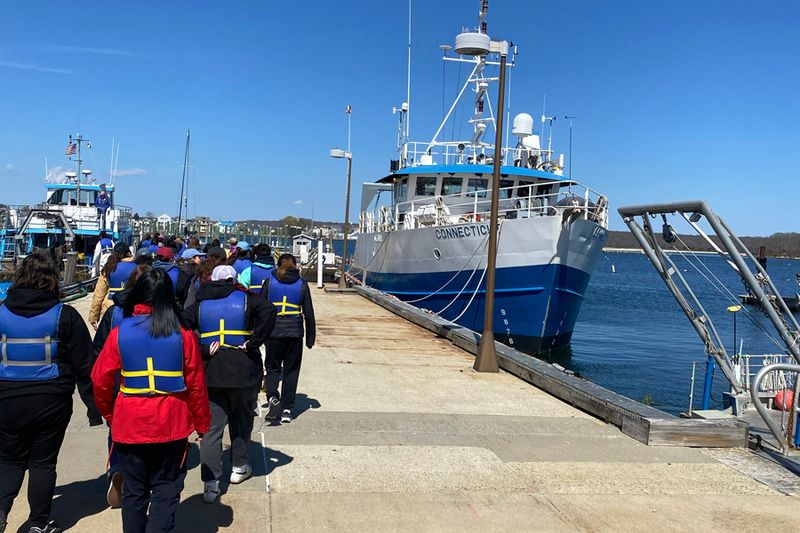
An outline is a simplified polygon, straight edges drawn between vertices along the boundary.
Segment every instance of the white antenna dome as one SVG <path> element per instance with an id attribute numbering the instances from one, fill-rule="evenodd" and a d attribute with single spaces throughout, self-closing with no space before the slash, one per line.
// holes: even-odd
<path id="1" fill-rule="evenodd" d="M 530 114 L 524 113 L 520 113 L 515 116 L 513 120 L 512 133 L 515 137 L 521 138 L 532 135 L 534 120 Z"/>
<path id="2" fill-rule="evenodd" d="M 490 36 L 484 33 L 466 32 L 458 35 L 455 40 L 455 49 L 458 54 L 473 56 L 485 56 L 489 53 L 491 46 L 491 41 Z"/>

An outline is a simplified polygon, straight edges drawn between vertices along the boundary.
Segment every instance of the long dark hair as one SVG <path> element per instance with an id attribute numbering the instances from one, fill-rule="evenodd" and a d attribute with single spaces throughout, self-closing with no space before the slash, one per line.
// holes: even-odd
<path id="1" fill-rule="evenodd" d="M 131 251 L 128 245 L 124 243 L 117 243 L 115 246 L 111 255 L 108 259 L 101 272 L 101 275 L 108 278 L 113 271 L 116 270 L 117 265 L 125 259 L 131 256 Z"/>
<path id="2" fill-rule="evenodd" d="M 27 256 L 17 268 L 16 270 L 14 282 L 9 290 L 20 289 L 31 289 L 45 291 L 55 293 L 59 293 L 59 273 L 57 268 L 53 261 L 46 255 L 39 253 L 34 253 Z"/>
<path id="3" fill-rule="evenodd" d="M 150 264 L 144 263 L 139 263 L 136 267 L 131 273 L 125 285 L 133 287 L 138 279 L 141 275 L 152 270 L 153 268 Z"/>
<path id="4" fill-rule="evenodd" d="M 215 267 L 225 263 L 225 259 L 216 255 L 209 255 L 203 263 L 199 267 L 196 272 L 196 275 L 199 279 L 201 283 L 209 282 L 212 274 Z"/>
<path id="5" fill-rule="evenodd" d="M 297 269 L 296 259 L 293 255 L 288 253 L 283 253 L 278 259 L 278 266 L 276 270 L 275 275 L 279 281 L 285 281 L 287 272 L 292 269 Z"/>
<path id="6" fill-rule="evenodd" d="M 181 324 L 178 315 L 178 309 L 175 301 L 172 282 L 169 276 L 163 269 L 154 269 L 141 273 L 129 293 L 123 305 L 123 317 L 132 317 L 134 308 L 138 304 L 144 304 L 153 307 L 150 316 L 150 332 L 153 337 L 166 337 L 180 331 Z"/>

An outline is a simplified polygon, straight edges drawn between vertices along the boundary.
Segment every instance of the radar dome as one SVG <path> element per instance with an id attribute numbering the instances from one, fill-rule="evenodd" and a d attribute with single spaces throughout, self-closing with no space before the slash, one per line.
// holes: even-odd
<path id="1" fill-rule="evenodd" d="M 458 35 L 455 40 L 455 49 L 458 54 L 473 56 L 485 56 L 490 52 L 491 42 L 490 36 L 484 33 L 466 32 Z"/>
<path id="2" fill-rule="evenodd" d="M 533 133 L 533 127 L 534 121 L 532 115 L 525 113 L 520 113 L 515 116 L 513 120 L 512 133 L 516 137 L 520 138 L 532 135 Z"/>

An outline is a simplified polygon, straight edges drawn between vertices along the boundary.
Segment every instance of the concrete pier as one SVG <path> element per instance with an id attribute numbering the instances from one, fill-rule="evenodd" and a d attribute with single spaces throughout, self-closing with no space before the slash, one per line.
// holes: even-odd
<path id="1" fill-rule="evenodd" d="M 319 324 L 318 344 L 304 356 L 295 421 L 285 426 L 268 426 L 258 420 L 250 453 L 256 476 L 241 485 L 228 487 L 216 505 L 203 504 L 197 452 L 194 446 L 178 518 L 179 532 L 245 531 L 252 532 L 345 531 L 706 531 L 761 531 L 765 528 L 794 530 L 797 522 L 797 485 L 794 477 L 741 449 L 707 451 L 674 447 L 649 447 L 507 373 L 479 375 L 472 370 L 472 355 L 356 294 L 329 294 L 313 289 Z M 76 400 L 75 411 L 59 461 L 59 477 L 52 517 L 75 532 L 121 531 L 120 511 L 105 508 L 106 429 L 88 427 L 83 406 Z M 9 531 L 16 531 L 28 512 L 23 491 L 12 512 Z M 85 299 L 74 304 L 85 312 L 89 302 Z M 753 478 L 774 480 L 769 486 Z"/>

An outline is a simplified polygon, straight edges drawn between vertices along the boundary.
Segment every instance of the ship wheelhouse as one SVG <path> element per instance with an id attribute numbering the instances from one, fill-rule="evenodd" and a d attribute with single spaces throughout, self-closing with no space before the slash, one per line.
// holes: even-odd
<path id="1" fill-rule="evenodd" d="M 362 212 L 360 228 L 361 233 L 455 224 L 488 220 L 492 191 L 492 167 L 487 165 L 461 165 L 430 165 L 410 167 L 399 170 L 373 183 L 365 184 L 362 195 Z M 545 171 L 519 167 L 501 166 L 498 193 L 499 217 L 510 219 L 560 215 L 565 208 L 582 210 L 586 218 L 598 219 L 605 224 L 605 210 L 603 197 L 578 183 Z M 380 195 L 384 192 L 390 193 L 390 201 L 381 202 Z"/>

